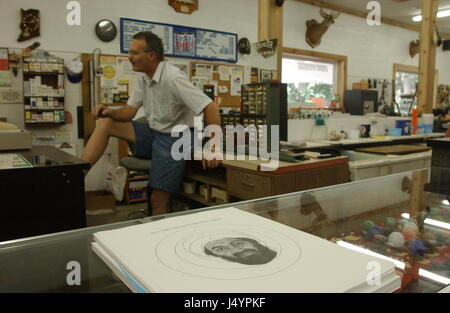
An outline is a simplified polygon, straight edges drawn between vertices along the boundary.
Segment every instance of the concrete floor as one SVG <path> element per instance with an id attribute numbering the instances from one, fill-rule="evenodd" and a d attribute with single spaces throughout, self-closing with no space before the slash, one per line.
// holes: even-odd
<path id="1" fill-rule="evenodd" d="M 116 206 L 114 210 L 102 212 L 93 212 L 87 211 L 87 225 L 88 227 L 114 223 L 129 220 L 145 217 L 144 211 L 147 209 L 147 203 L 145 202 L 128 205 L 124 203 L 116 203 Z"/>

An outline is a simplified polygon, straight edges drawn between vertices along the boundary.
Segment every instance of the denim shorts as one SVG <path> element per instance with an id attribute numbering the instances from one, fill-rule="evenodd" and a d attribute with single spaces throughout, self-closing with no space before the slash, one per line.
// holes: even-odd
<path id="1" fill-rule="evenodd" d="M 179 191 L 183 178 L 185 163 L 184 159 L 178 160 L 172 156 L 172 145 L 181 138 L 175 137 L 171 137 L 171 133 L 162 133 L 151 129 L 147 123 L 132 121 L 136 139 L 136 144 L 130 144 L 130 148 L 134 156 L 143 159 L 151 159 L 152 161 L 149 173 L 149 187 L 158 189 L 173 193 Z M 181 149 L 178 150 L 190 156 L 192 148 L 193 140 L 183 146 L 185 150 Z M 193 129 L 186 129 L 190 134 L 191 138 L 193 139 Z"/>

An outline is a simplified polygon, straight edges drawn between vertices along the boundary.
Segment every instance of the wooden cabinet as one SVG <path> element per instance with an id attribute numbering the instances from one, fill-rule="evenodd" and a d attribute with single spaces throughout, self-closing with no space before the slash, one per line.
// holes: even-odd
<path id="1" fill-rule="evenodd" d="M 227 180 L 234 183 L 228 185 L 228 189 L 229 193 L 239 198 L 244 199 L 252 199 L 261 198 L 270 195 L 272 189 L 271 182 L 271 178 L 236 169 L 228 169 L 227 174 Z"/>
<path id="2" fill-rule="evenodd" d="M 266 174 L 262 172 L 253 172 L 245 169 L 229 168 L 227 172 L 227 178 L 229 182 L 234 182 L 228 184 L 228 189 L 229 195 L 234 196 L 240 199 L 249 200 L 310 189 L 323 187 L 338 184 L 349 182 L 349 169 L 347 164 L 340 164 L 338 165 L 328 166 L 302 170 L 283 174 Z"/>

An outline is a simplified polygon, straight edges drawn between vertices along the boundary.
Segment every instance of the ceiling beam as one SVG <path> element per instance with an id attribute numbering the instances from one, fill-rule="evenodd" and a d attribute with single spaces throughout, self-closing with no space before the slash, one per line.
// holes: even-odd
<path id="1" fill-rule="evenodd" d="M 362 18 L 366 19 L 368 12 L 365 12 L 353 9 L 348 8 L 318 0 L 293 0 L 295 1 L 315 6 L 330 10 L 337 11 Z M 382 24 L 386 24 L 418 32 L 420 33 L 421 29 L 421 23 L 418 23 L 417 26 L 402 22 L 386 18 L 381 18 Z M 450 40 L 450 35 L 446 34 L 441 34 L 442 39 Z"/>

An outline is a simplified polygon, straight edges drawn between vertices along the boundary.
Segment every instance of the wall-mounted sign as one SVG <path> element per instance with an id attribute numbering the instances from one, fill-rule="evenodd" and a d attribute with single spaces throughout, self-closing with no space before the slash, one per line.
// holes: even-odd
<path id="1" fill-rule="evenodd" d="M 121 53 L 127 54 L 133 37 L 137 33 L 143 31 L 150 31 L 156 34 L 162 39 L 166 56 L 210 60 L 216 60 L 237 63 L 237 34 L 225 32 L 167 24 L 124 18 L 120 18 L 120 24 L 121 46 Z"/>
<path id="2" fill-rule="evenodd" d="M 277 39 L 273 39 L 271 40 L 267 40 L 256 43 L 256 48 L 257 50 L 262 56 L 267 58 L 272 56 L 275 54 L 277 45 Z"/>
<path id="3" fill-rule="evenodd" d="M 169 0 L 169 5 L 174 8 L 175 11 L 181 13 L 190 14 L 198 9 L 198 0 Z"/>

